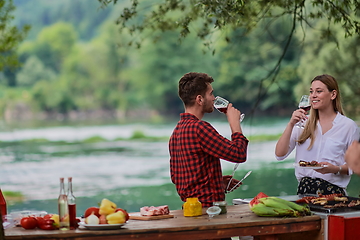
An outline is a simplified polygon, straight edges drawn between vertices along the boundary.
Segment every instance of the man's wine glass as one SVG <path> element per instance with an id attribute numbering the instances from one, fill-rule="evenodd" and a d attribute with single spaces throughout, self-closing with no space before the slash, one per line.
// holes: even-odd
<path id="1" fill-rule="evenodd" d="M 221 113 L 222 113 L 226 114 L 229 101 L 219 96 L 217 96 L 214 101 L 214 107 Z M 230 179 L 226 188 L 226 191 L 224 192 L 228 193 L 227 189 L 228 189 L 233 178 L 234 174 L 237 169 L 239 165 L 239 163 L 238 163 L 234 165 L 233 171 Z M 241 123 L 245 116 L 245 114 L 241 114 L 240 117 L 240 121 Z"/>
<path id="2" fill-rule="evenodd" d="M 310 98 L 308 95 L 303 95 L 300 100 L 298 107 L 306 111 L 306 114 L 308 114 L 308 110 L 309 111 L 311 107 Z M 300 120 L 297 124 L 296 122 L 296 126 L 300 128 L 304 128 L 306 120 Z"/>
<path id="3" fill-rule="evenodd" d="M 229 101 L 219 96 L 217 96 L 214 101 L 214 107 L 220 112 L 226 114 L 228 105 L 229 103 Z M 242 122 L 243 118 L 244 120 L 245 114 L 241 114 L 240 117 L 240 122 Z"/>

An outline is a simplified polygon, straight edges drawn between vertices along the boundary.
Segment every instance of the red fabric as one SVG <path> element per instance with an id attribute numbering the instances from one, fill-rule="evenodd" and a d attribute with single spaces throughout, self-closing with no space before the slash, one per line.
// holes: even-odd
<path id="1" fill-rule="evenodd" d="M 207 122 L 200 120 L 194 115 L 187 113 L 181 113 L 180 120 L 174 130 L 169 142 L 171 180 L 175 184 L 179 195 L 182 201 L 186 201 L 186 198 L 197 197 L 204 207 L 212 206 L 212 203 L 216 201 L 224 201 L 225 197 L 220 159 L 222 159 L 236 163 L 246 162 L 248 140 L 240 133 L 235 133 L 231 135 L 232 141 L 222 136 Z"/>
<path id="2" fill-rule="evenodd" d="M 360 218 L 358 217 L 352 217 L 346 218 L 343 216 L 333 215 L 329 215 L 328 218 L 328 239 L 331 240 L 356 240 L 360 239 L 360 233 L 358 229 L 359 227 L 360 222 Z"/>

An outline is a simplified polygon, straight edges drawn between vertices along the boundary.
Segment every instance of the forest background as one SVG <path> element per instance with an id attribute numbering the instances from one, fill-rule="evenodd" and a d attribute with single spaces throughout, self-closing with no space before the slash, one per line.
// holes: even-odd
<path id="1" fill-rule="evenodd" d="M 116 119 L 124 122 L 139 119 L 155 122 L 162 121 L 166 118 L 177 118 L 183 107 L 177 93 L 177 82 L 183 74 L 191 71 L 206 72 L 214 78 L 215 95 L 221 95 L 229 99 L 243 112 L 250 113 L 254 116 L 290 116 L 291 111 L 296 108 L 300 96 L 308 92 L 310 82 L 314 76 L 326 73 L 335 76 L 340 84 L 346 113 L 355 120 L 359 114 L 359 105 L 360 83 L 359 79 L 360 51 L 359 36 L 345 37 L 343 31 L 335 31 L 341 28 L 340 23 L 331 26 L 335 34 L 326 39 L 322 38 L 321 27 L 327 24 L 325 19 L 313 20 L 311 27 L 297 26 L 295 34 L 283 59 L 275 79 L 268 77 L 277 65 L 287 41 L 292 23 L 287 15 L 274 22 L 262 22 L 260 26 L 249 33 L 241 30 L 228 30 L 226 39 L 219 33 L 211 35 L 211 45 L 205 43 L 197 38 L 195 33 L 198 26 L 194 25 L 187 38 L 179 39 L 179 32 L 162 32 L 155 30 L 143 34 L 141 47 L 127 44 L 135 37 L 119 31 L 115 21 L 128 1 L 120 1 L 110 7 L 100 8 L 101 4 L 97 1 L 79 1 L 15 0 L 14 25 L 21 27 L 28 23 L 31 27 L 25 40 L 21 42 L 17 50 L 21 65 L 17 68 L 4 68 L 0 75 L 0 116 L 9 124 L 17 121 L 42 120 L 55 120 Z M 144 1 L 140 10 L 146 12 L 154 11 L 159 1 Z"/>

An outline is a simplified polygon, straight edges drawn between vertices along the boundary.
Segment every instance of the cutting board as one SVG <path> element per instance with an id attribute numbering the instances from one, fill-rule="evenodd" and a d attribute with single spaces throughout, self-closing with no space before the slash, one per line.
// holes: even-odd
<path id="1" fill-rule="evenodd" d="M 141 212 L 136 212 L 138 213 L 130 213 L 129 215 L 129 219 L 136 220 L 157 220 L 161 219 L 174 218 L 174 215 L 169 214 L 167 215 L 151 216 L 143 216 L 139 213 Z"/>

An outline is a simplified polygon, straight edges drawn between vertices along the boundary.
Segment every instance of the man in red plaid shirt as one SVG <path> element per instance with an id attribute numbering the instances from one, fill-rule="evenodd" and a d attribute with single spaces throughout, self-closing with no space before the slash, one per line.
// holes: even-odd
<path id="1" fill-rule="evenodd" d="M 176 186 L 177 191 L 182 201 L 186 201 L 186 198 L 197 197 L 204 207 L 209 207 L 213 205 L 213 202 L 225 200 L 225 188 L 232 176 L 222 176 L 222 172 L 220 159 L 236 163 L 246 162 L 248 140 L 242 133 L 240 122 L 240 111 L 233 107 L 231 103 L 228 106 L 226 114 L 232 134 L 230 140 L 222 136 L 207 122 L 201 120 L 205 113 L 211 113 L 214 109 L 213 105 L 214 101 L 213 89 L 211 83 L 214 81 L 212 77 L 204 73 L 191 72 L 184 75 L 179 82 L 179 96 L 182 100 L 186 111 L 180 115 L 180 120 L 173 132 L 169 142 L 170 162 L 171 179 Z M 232 179 L 229 190 L 240 181 Z"/>

